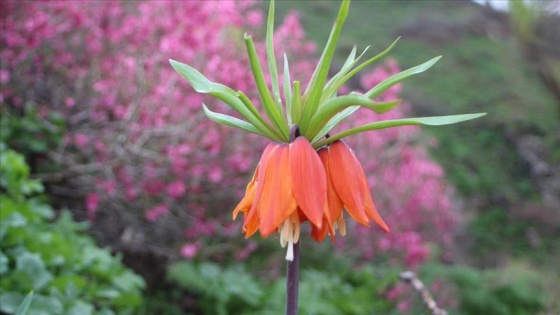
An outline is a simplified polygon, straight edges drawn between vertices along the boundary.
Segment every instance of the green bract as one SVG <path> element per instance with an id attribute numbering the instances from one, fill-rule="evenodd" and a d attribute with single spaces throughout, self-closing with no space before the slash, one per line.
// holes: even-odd
<path id="1" fill-rule="evenodd" d="M 368 109 L 380 114 L 389 111 L 400 103 L 400 100 L 379 103 L 372 100 L 386 90 L 413 75 L 424 72 L 436 63 L 442 56 L 436 57 L 422 64 L 403 71 L 381 82 L 363 94 L 355 92 L 342 96 L 336 95 L 341 86 L 363 69 L 386 55 L 395 45 L 398 39 L 382 52 L 360 64 L 358 63 L 369 47 L 356 58 L 356 46 L 351 52 L 340 71 L 327 81 L 330 66 L 341 30 L 348 13 L 350 0 L 343 0 L 325 48 L 307 87 L 302 94 L 300 81 L 291 81 L 288 60 L 284 54 L 284 64 L 283 101 L 280 92 L 277 64 L 273 44 L 274 0 L 271 0 L 267 22 L 266 47 L 269 73 L 271 77 L 271 91 L 266 83 L 264 74 L 251 36 L 245 34 L 244 38 L 254 79 L 259 93 L 261 103 L 268 120 L 264 118 L 262 114 L 242 91 L 235 92 L 226 86 L 212 82 L 191 66 L 172 60 L 170 62 L 174 69 L 186 79 L 197 92 L 209 94 L 228 104 L 241 115 L 242 119 L 214 112 L 203 105 L 204 112 L 212 121 L 264 136 L 274 141 L 281 142 L 289 142 L 289 131 L 292 125 L 298 125 L 301 134 L 311 141 L 316 149 L 341 138 L 361 132 L 405 125 L 439 125 L 452 124 L 480 117 L 486 113 L 378 121 L 349 129 L 325 138 L 332 128 L 361 107 Z"/>

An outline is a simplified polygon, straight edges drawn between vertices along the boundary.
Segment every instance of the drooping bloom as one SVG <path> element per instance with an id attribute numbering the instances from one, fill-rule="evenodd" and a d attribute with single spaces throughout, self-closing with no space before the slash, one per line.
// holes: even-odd
<path id="1" fill-rule="evenodd" d="M 362 225 L 369 226 L 370 218 L 388 233 L 389 229 L 378 213 L 371 197 L 364 172 L 358 159 L 343 141 L 337 141 L 316 152 L 306 138 L 300 137 L 290 144 L 270 143 L 265 150 L 253 178 L 247 187 L 245 196 L 235 209 L 233 214 L 234 220 L 241 211 L 245 214 L 243 230 L 248 238 L 258 230 L 264 238 L 278 230 L 282 246 L 289 245 L 288 254 L 289 258 L 292 244 L 299 242 L 300 224 L 305 221 L 310 221 L 312 228 L 312 237 L 318 242 L 323 241 L 328 233 L 334 241 L 335 230 L 339 228 L 341 235 L 345 234 L 345 223 L 342 211 L 344 207 L 350 216 Z"/>
<path id="2" fill-rule="evenodd" d="M 303 137 L 297 137 L 293 143 L 271 143 L 265 149 L 253 178 L 247 187 L 245 196 L 235 209 L 233 214 L 234 220 L 240 211 L 245 213 L 243 230 L 248 238 L 258 230 L 264 238 L 276 231 L 279 231 L 281 246 L 289 245 L 287 258 L 289 258 L 293 244 L 299 242 L 300 222 L 309 221 L 314 228 L 321 229 L 323 221 L 324 212 L 327 207 L 327 182 L 326 173 L 319 157 L 307 139 Z"/>
<path id="3" fill-rule="evenodd" d="M 347 232 L 342 210 L 345 208 L 350 216 L 359 223 L 365 226 L 369 226 L 370 218 L 385 231 L 389 233 L 389 228 L 378 213 L 371 197 L 365 174 L 359 161 L 352 150 L 342 141 L 338 140 L 326 147 L 319 149 L 318 154 L 324 166 L 327 176 L 327 194 L 328 206 L 324 215 L 324 225 L 320 228 L 313 227 L 312 232 L 313 238 L 318 241 L 322 241 L 325 237 L 327 233 L 331 235 L 331 240 L 334 240 L 335 230 L 339 229 L 342 236 Z"/>

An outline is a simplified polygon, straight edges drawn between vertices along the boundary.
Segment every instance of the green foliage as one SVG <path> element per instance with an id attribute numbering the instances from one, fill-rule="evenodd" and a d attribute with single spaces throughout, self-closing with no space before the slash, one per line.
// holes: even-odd
<path id="1" fill-rule="evenodd" d="M 264 290 L 253 277 L 240 266 L 236 266 L 225 269 L 220 268 L 218 265 L 210 263 L 203 263 L 199 265 L 186 262 L 181 262 L 172 266 L 169 271 L 168 277 L 182 288 L 186 288 L 199 295 L 198 303 L 205 313 L 212 314 L 240 314 L 242 310 L 250 309 L 258 305 L 264 294 Z"/>
<path id="2" fill-rule="evenodd" d="M 0 120 L 0 142 L 4 142 L 10 147 L 26 156 L 33 153 L 42 154 L 46 153 L 47 151 L 61 140 L 65 126 L 65 121 L 58 113 L 52 112 L 46 117 L 41 117 L 36 110 L 29 108 L 25 108 L 19 113 L 4 104 L 0 110 L 1 115 Z"/>
<path id="3" fill-rule="evenodd" d="M 522 220 L 511 215 L 503 207 L 495 207 L 480 213 L 470 224 L 469 229 L 476 244 L 475 253 L 480 254 L 499 253 L 508 252 L 516 256 L 528 256 L 534 261 L 539 262 L 550 258 L 550 254 L 553 254 L 555 249 L 557 250 L 557 236 L 544 233 L 539 233 L 540 242 L 540 246 L 532 245 L 530 239 L 530 230 L 539 231 L 541 223 L 537 221 L 527 218 Z"/>
<path id="4" fill-rule="evenodd" d="M 29 179 L 30 168 L 25 163 L 24 157 L 20 154 L 7 148 L 4 143 L 0 142 L 0 186 L 11 198 L 7 198 L 6 202 L 10 201 L 14 198 L 14 202 L 22 202 L 26 195 L 42 192 L 43 188 L 42 184 L 38 181 Z"/>
<path id="5" fill-rule="evenodd" d="M 248 272 L 240 265 L 234 265 L 224 268 L 212 263 L 179 262 L 171 267 L 168 274 L 168 278 L 179 286 L 196 295 L 197 306 L 206 314 L 248 314 L 261 315 L 282 313 L 285 305 L 285 278 L 280 278 L 274 281 L 264 282 L 256 278 Z M 383 290 L 396 281 L 396 276 L 381 275 L 370 267 L 365 267 L 345 274 L 314 270 L 303 270 L 301 274 L 299 293 L 299 311 L 303 314 L 363 314 L 375 312 L 381 312 L 385 313 L 394 308 L 393 304 L 378 296 Z"/>
<path id="6" fill-rule="evenodd" d="M 165 315 L 188 314 L 181 308 L 191 304 L 189 297 L 185 297 L 179 289 L 175 287 L 172 287 L 154 292 L 149 295 L 144 296 L 138 315 L 154 315 L 152 314 Z"/>
<path id="7" fill-rule="evenodd" d="M 69 212 L 63 211 L 55 222 L 51 222 L 54 212 L 49 205 L 43 202 L 38 194 L 44 190 L 40 182 L 29 179 L 29 168 L 25 163 L 23 156 L 0 142 L 0 187 L 2 191 L 0 198 L 0 311 L 10 314 L 14 313 L 25 297 L 32 289 L 35 293 L 27 314 L 131 314 L 141 302 L 140 290 L 145 286 L 143 279 L 124 267 L 118 257 L 112 256 L 109 250 L 97 247 L 92 238 L 82 233 L 88 225 L 73 221 Z"/>
<path id="8" fill-rule="evenodd" d="M 503 315 L 532 315 L 544 310 L 547 305 L 547 296 L 543 281 L 535 272 L 523 267 L 513 266 L 505 269 L 480 271 L 469 267 L 461 266 L 447 266 L 432 264 L 423 267 L 421 273 L 422 278 L 430 279 L 441 278 L 454 284 L 457 290 L 459 302 L 459 314 L 470 315 L 484 314 Z"/>
<path id="9" fill-rule="evenodd" d="M 26 315 L 28 311 L 30 305 L 33 298 L 33 291 L 31 291 L 25 298 L 16 311 L 16 315 Z"/>
<path id="10" fill-rule="evenodd" d="M 450 126 L 448 135 L 443 133 L 439 135 L 439 146 L 431 152 L 439 160 L 450 167 L 447 176 L 457 189 L 465 196 L 507 201 L 512 203 L 523 199 L 532 199 L 536 194 L 535 188 L 528 175 L 522 159 L 518 155 L 512 154 L 516 149 L 512 143 L 503 139 L 500 128 L 483 127 L 479 124 L 472 124 L 479 126 L 479 131 L 472 132 L 472 130 Z M 456 141 L 460 138 L 469 139 L 468 141 Z"/>

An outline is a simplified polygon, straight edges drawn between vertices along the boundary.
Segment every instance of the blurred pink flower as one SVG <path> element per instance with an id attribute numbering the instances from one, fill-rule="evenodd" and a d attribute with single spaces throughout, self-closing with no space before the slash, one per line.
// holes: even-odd
<path id="1" fill-rule="evenodd" d="M 411 308 L 411 302 L 409 301 L 400 301 L 397 306 L 398 310 L 402 313 L 409 313 L 409 312 Z"/>
<path id="2" fill-rule="evenodd" d="M 157 220 L 162 216 L 168 213 L 169 209 L 168 205 L 162 203 L 150 209 L 146 212 L 146 219 L 151 222 L 153 222 Z"/>
<path id="3" fill-rule="evenodd" d="M 67 97 L 65 100 L 65 101 L 64 105 L 68 108 L 73 108 L 76 103 L 75 99 L 71 97 Z"/>
<path id="4" fill-rule="evenodd" d="M 390 301 L 394 301 L 398 299 L 402 294 L 403 293 L 402 286 L 396 285 L 397 286 L 392 286 L 385 294 L 386 299 Z"/>
<path id="5" fill-rule="evenodd" d="M 85 202 L 88 218 L 92 221 L 96 219 L 96 214 L 98 210 L 100 198 L 98 194 L 96 193 L 91 193 L 86 196 L 86 198 Z"/>
<path id="6" fill-rule="evenodd" d="M 171 197 L 175 199 L 176 199 L 184 195 L 186 188 L 184 183 L 182 180 L 178 179 L 169 184 L 166 189 L 167 194 Z"/>
<path id="7" fill-rule="evenodd" d="M 103 187 L 108 196 L 112 196 L 116 194 L 117 190 L 117 183 L 113 180 L 108 180 L 103 183 Z"/>
<path id="8" fill-rule="evenodd" d="M 9 82 L 10 78 L 10 73 L 5 69 L 1 69 L 0 72 L 0 83 L 3 84 L 7 84 Z"/>
<path id="9" fill-rule="evenodd" d="M 86 135 L 81 133 L 74 136 L 74 144 L 79 148 L 84 148 L 89 142 L 89 137 Z"/>
<path id="10" fill-rule="evenodd" d="M 148 195 L 152 197 L 155 196 L 161 192 L 165 189 L 165 183 L 159 180 L 155 180 L 151 179 L 153 180 L 146 180 L 143 188 L 145 192 L 147 192 Z"/>
<path id="11" fill-rule="evenodd" d="M 214 182 L 218 182 L 222 179 L 223 173 L 221 167 L 218 165 L 214 165 L 214 167 L 210 169 L 208 176 L 210 180 Z"/>
<path id="12" fill-rule="evenodd" d="M 253 251 L 257 249 L 258 246 L 257 243 L 253 242 L 249 242 L 244 248 L 236 252 L 234 258 L 239 261 L 245 260 Z"/>
<path id="13" fill-rule="evenodd" d="M 197 253 L 199 248 L 197 244 L 191 243 L 190 244 L 186 244 L 182 246 L 181 251 L 181 255 L 185 258 L 189 259 L 194 257 Z"/>

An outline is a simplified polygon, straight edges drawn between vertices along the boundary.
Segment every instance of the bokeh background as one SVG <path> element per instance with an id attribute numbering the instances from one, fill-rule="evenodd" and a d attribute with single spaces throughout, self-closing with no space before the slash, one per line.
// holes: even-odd
<path id="1" fill-rule="evenodd" d="M 260 56 L 264 60 L 264 26 L 268 1 L 4 1 L 0 2 L 0 163 L 0 312 L 13 313 L 28 291 L 36 291 L 29 314 L 279 314 L 284 308 L 284 252 L 276 239 L 245 238 L 230 217 L 266 144 L 264 140 L 210 122 L 202 113 L 201 104 L 234 115 L 230 108 L 211 98 L 195 93 L 167 62 L 170 58 L 194 66 L 212 80 L 243 91 L 258 104 L 242 37 L 245 31 L 254 36 Z M 355 45 L 368 57 L 380 52 L 401 36 L 396 48 L 345 87 L 345 91 L 366 90 L 394 74 L 443 54 L 443 58 L 427 72 L 413 77 L 380 96 L 380 100 L 404 99 L 403 105 L 384 115 L 362 112 L 347 121 L 345 127 L 381 119 L 487 112 L 483 119 L 437 128 L 404 127 L 371 132 L 347 139 L 364 166 L 376 205 L 393 232 L 350 225 L 347 236 L 317 244 L 304 235 L 300 295 L 301 314 L 429 314 L 415 290 L 398 279 L 401 271 L 414 270 L 442 308 L 453 314 L 559 314 L 560 198 L 560 3 L 535 1 L 392 1 L 353 1 L 332 66 L 335 74 Z M 310 77 L 340 6 L 338 1 L 276 1 L 276 56 L 288 55 L 292 77 L 305 82 Z"/>

